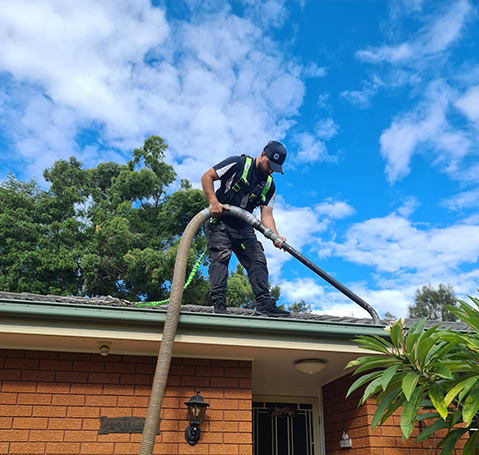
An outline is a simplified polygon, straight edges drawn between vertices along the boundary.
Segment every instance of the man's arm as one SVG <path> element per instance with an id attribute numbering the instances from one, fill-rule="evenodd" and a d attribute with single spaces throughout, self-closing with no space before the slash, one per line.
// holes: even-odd
<path id="1" fill-rule="evenodd" d="M 261 206 L 261 221 L 264 226 L 273 230 L 274 233 L 280 237 L 283 241 L 284 242 L 286 242 L 286 238 L 280 236 L 276 228 L 275 221 L 273 215 L 273 210 L 271 207 L 267 206 Z M 274 244 L 277 248 L 281 248 L 281 244 L 275 240 Z"/>
<path id="2" fill-rule="evenodd" d="M 216 196 L 214 188 L 214 182 L 220 179 L 216 171 L 211 167 L 201 178 L 201 182 L 204 193 L 208 200 L 210 204 L 209 210 L 212 218 L 219 218 L 221 215 L 223 210 L 230 210 L 219 202 Z"/>

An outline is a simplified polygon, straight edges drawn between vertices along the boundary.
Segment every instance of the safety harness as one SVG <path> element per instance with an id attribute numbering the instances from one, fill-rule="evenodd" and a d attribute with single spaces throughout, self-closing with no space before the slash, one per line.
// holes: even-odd
<path id="1" fill-rule="evenodd" d="M 254 203 L 253 209 L 259 206 L 266 201 L 266 197 L 271 187 L 273 179 L 269 174 L 263 187 L 259 184 L 251 191 L 250 179 L 251 180 L 250 174 L 253 170 L 252 165 L 254 160 L 250 156 L 242 155 L 244 159 L 244 166 L 240 178 L 238 179 L 232 184 L 230 189 L 220 198 L 219 202 L 223 204 L 228 204 L 238 192 L 243 194 L 240 206 L 241 208 L 245 209 L 249 203 Z M 233 245 L 235 242 L 228 228 L 222 221 L 215 219 L 211 219 L 210 222 L 216 224 L 228 237 Z M 255 236 L 245 242 L 240 244 L 241 248 L 245 249 L 250 245 L 257 241 L 256 236 Z"/>
<path id="2" fill-rule="evenodd" d="M 245 160 L 242 173 L 239 179 L 234 183 L 232 185 L 229 191 L 225 193 L 219 202 L 223 204 L 228 204 L 237 193 L 241 192 L 243 195 L 240 205 L 240 207 L 244 209 L 249 203 L 254 202 L 254 209 L 266 201 L 266 196 L 271 186 L 273 179 L 269 174 L 263 188 L 259 183 L 252 192 L 248 178 L 251 171 L 252 173 L 252 168 L 253 158 L 242 154 Z"/>

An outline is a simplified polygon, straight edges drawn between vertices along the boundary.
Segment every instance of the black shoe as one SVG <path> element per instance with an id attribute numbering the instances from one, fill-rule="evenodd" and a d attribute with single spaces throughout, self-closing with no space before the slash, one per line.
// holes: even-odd
<path id="1" fill-rule="evenodd" d="M 255 311 L 255 315 L 259 316 L 276 317 L 288 317 L 290 316 L 290 312 L 283 310 L 279 308 L 275 305 L 269 305 L 265 306 L 258 306 Z"/>
<path id="2" fill-rule="evenodd" d="M 213 312 L 216 314 L 228 314 L 225 303 L 221 302 L 219 302 L 214 304 Z"/>

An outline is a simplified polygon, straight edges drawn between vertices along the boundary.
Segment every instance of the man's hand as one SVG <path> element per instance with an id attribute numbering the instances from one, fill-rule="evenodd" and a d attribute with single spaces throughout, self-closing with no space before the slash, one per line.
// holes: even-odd
<path id="1" fill-rule="evenodd" d="M 223 210 L 228 210 L 230 209 L 217 201 L 215 201 L 211 203 L 209 208 L 210 214 L 212 218 L 219 218 L 222 214 Z"/>
<path id="2" fill-rule="evenodd" d="M 273 242 L 275 247 L 280 248 L 278 249 L 282 249 L 282 243 L 281 243 L 277 240 Z M 281 241 L 286 242 L 286 238 L 285 238 L 281 236 L 278 236 L 283 240 Z"/>

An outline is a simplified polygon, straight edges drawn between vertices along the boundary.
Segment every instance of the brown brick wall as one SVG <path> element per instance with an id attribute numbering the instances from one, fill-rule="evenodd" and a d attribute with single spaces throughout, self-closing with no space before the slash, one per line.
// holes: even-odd
<path id="1" fill-rule="evenodd" d="M 137 416 L 145 417 L 156 360 L 152 357 L 110 355 L 106 357 L 94 354 L 8 350 L 0 350 L 0 454 L 59 454 L 125 455 L 138 453 L 142 435 L 119 434 L 99 435 L 100 416 L 114 417 Z M 162 410 L 161 434 L 157 438 L 154 453 L 182 455 L 187 454 L 252 455 L 252 427 L 251 362 L 241 361 L 173 358 Z M 201 394 L 210 405 L 201 428 L 201 440 L 192 448 L 184 439 L 184 430 L 188 424 L 185 403 L 195 392 L 195 387 L 200 387 Z"/>
<path id="2" fill-rule="evenodd" d="M 348 388 L 358 378 L 347 375 L 323 387 L 323 394 L 325 430 L 326 455 L 425 455 L 434 453 L 433 448 L 440 439 L 445 436 L 445 431 L 437 434 L 436 442 L 433 437 L 420 443 L 414 442 L 419 433 L 417 424 L 409 440 L 403 440 L 400 428 L 400 415 L 402 408 L 398 409 L 381 427 L 376 427 L 374 431 L 371 431 L 372 418 L 376 409 L 375 399 L 370 399 L 363 405 L 358 408 L 357 405 L 365 388 L 357 390 L 345 400 Z M 341 449 L 339 444 L 344 428 L 352 440 L 352 449 Z M 462 452 L 457 450 L 456 455 Z"/>

